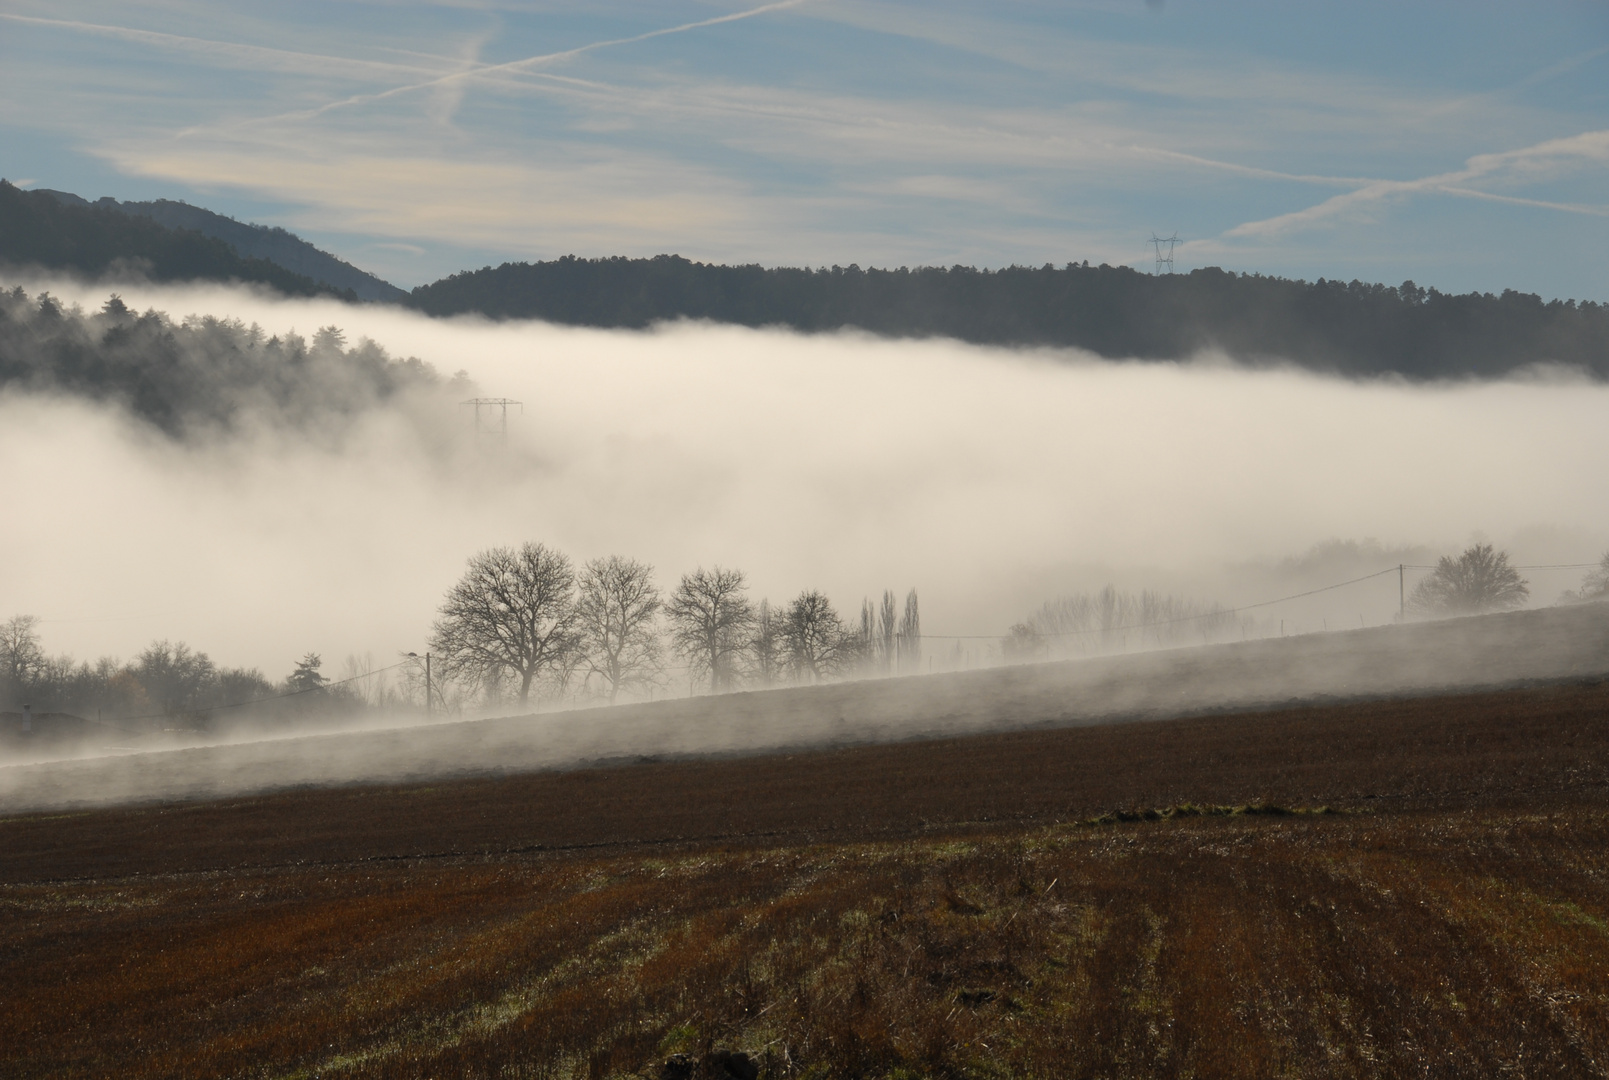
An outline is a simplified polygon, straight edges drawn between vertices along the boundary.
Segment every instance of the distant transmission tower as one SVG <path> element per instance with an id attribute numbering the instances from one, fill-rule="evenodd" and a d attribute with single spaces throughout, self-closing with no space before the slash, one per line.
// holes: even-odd
<path id="1" fill-rule="evenodd" d="M 475 428 L 478 441 L 485 443 L 493 443 L 499 447 L 506 446 L 508 425 L 507 412 L 509 406 L 519 406 L 523 413 L 523 403 L 512 399 L 502 398 L 473 398 L 460 403 L 474 408 Z"/>
<path id="2" fill-rule="evenodd" d="M 1155 250 L 1155 274 L 1161 274 L 1165 265 L 1169 274 L 1173 273 L 1174 263 L 1173 251 L 1176 244 L 1181 242 L 1176 233 L 1166 238 L 1157 237 L 1153 232 L 1150 240 Z M 1163 245 L 1166 245 L 1166 253 L 1164 254 Z"/>

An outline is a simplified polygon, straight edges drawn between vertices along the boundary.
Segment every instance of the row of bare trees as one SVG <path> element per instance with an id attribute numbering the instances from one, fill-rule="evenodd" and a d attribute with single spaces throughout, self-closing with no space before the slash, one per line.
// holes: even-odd
<path id="1" fill-rule="evenodd" d="M 671 658 L 681 663 L 691 681 L 715 693 L 737 688 L 916 670 L 920 662 L 921 634 L 918 599 L 912 589 L 900 614 L 893 592 L 885 592 L 879 605 L 865 601 L 858 627 L 845 623 L 824 593 L 808 589 L 781 609 L 750 599 L 744 572 L 719 566 L 685 573 L 667 597 L 654 582 L 652 565 L 617 555 L 576 565 L 563 553 L 536 542 L 516 547 L 494 547 L 473 555 L 462 578 L 449 590 L 433 629 L 430 645 L 445 677 L 474 688 L 491 700 L 512 696 L 524 705 L 537 692 L 559 697 L 576 692 L 596 694 L 614 703 L 622 693 L 647 693 L 665 683 Z"/>

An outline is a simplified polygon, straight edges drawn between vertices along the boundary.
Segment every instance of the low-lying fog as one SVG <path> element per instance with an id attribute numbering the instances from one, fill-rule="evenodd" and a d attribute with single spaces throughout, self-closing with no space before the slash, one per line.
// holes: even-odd
<path id="1" fill-rule="evenodd" d="M 33 613 L 48 652 L 128 658 L 156 637 L 189 642 L 221 664 L 257 667 L 278 680 L 309 650 L 333 660 L 368 652 L 380 663 L 423 646 L 440 599 L 478 548 L 538 539 L 580 560 L 616 552 L 654 563 L 664 588 L 699 564 L 743 568 L 755 596 L 784 602 L 808 587 L 821 588 L 852 618 L 863 597 L 918 588 L 927 635 L 999 635 L 1046 599 L 1074 590 L 1153 587 L 1231 605 L 1455 551 L 1479 535 L 1526 563 L 1594 562 L 1608 544 L 1609 388 L 1560 373 L 1509 382 L 1422 386 L 1349 382 L 1286 370 L 1247 371 L 1204 357 L 1193 364 L 1104 362 L 1079 354 L 680 324 L 642 333 L 427 318 L 389 308 L 267 299 L 236 288 L 118 288 L 131 307 L 239 318 L 272 334 L 334 325 L 450 374 L 465 368 L 483 395 L 512 398 L 506 448 L 477 444 L 471 409 L 453 406 L 437 419 L 449 450 L 395 413 L 375 412 L 348 431 L 301 433 L 266 426 L 233 438 L 174 443 L 108 408 L 18 394 L 0 397 L 0 617 Z M 1397 607 L 1394 575 L 1263 616 L 1304 628 L 1386 622 Z M 108 287 L 7 280 L 97 310 Z M 1527 572 L 1540 604 L 1580 581 L 1581 572 Z M 1333 540 L 1366 541 L 1285 563 Z"/>

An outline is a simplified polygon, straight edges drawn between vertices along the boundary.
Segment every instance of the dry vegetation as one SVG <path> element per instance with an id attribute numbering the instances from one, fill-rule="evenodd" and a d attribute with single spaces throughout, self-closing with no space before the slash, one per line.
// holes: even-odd
<path id="1" fill-rule="evenodd" d="M 654 765 L 421 788 L 357 789 L 208 804 L 9 818 L 0 828 L 0 1056 L 6 1076 L 481 1076 L 742 1075 L 746 1059 L 768 1077 L 1603 1076 L 1609 1069 L 1609 692 L 1599 685 L 1152 724 L 996 736 L 758 760 Z M 1326 813 L 1281 813 L 1234 796 L 1254 788 Z"/>

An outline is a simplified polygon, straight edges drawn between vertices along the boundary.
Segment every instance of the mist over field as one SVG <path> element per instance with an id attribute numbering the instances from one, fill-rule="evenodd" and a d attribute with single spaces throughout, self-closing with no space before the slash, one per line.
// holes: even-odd
<path id="1" fill-rule="evenodd" d="M 323 417 L 244 416 L 230 428 L 166 435 L 115 404 L 15 389 L 0 397 L 0 460 L 7 462 L 0 548 L 0 615 L 36 613 L 48 652 L 127 657 L 157 637 L 189 642 L 223 664 L 255 666 L 277 679 L 309 650 L 332 660 L 370 652 L 379 664 L 423 646 L 437 607 L 473 552 L 536 539 L 582 560 L 615 552 L 654 563 L 662 587 L 701 564 L 746 570 L 753 597 L 785 602 L 806 588 L 822 588 L 846 615 L 885 589 L 919 589 L 929 649 L 991 650 L 991 641 L 947 642 L 941 635 L 998 636 L 1046 599 L 1111 583 L 1227 604 L 1252 602 L 1456 550 L 1476 535 L 1508 548 L 1517 564 L 1594 561 L 1609 541 L 1609 506 L 1594 495 L 1609 464 L 1608 387 L 1559 371 L 1488 383 L 1349 382 L 1290 370 L 1245 371 L 1207 354 L 1188 364 L 1104 362 L 1080 354 L 681 324 L 636 333 L 426 317 L 386 307 L 275 299 L 232 287 L 118 287 L 129 307 L 239 319 L 275 336 L 338 325 L 350 344 L 369 337 L 393 357 L 418 357 L 445 379 L 463 369 L 480 395 L 514 398 L 506 448 L 475 435 L 472 411 L 440 395 L 429 408 L 385 404 Z M 1398 585 L 1392 575 L 1259 616 L 1263 633 L 1282 617 L 1301 630 L 1379 624 L 1395 613 Z M 63 281 L 8 281 L 96 311 L 111 290 Z M 1533 603 L 1548 603 L 1580 573 L 1531 572 Z"/>

